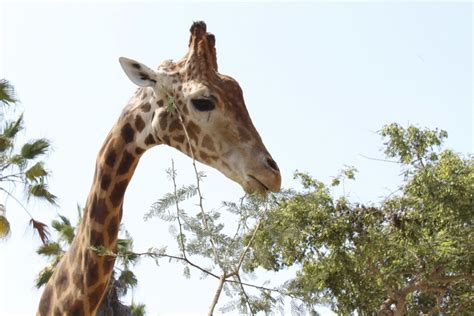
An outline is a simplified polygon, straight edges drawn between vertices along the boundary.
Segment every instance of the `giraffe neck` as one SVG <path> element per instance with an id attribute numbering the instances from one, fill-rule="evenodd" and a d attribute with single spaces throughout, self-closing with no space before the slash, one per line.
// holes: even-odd
<path id="1" fill-rule="evenodd" d="M 111 256 L 101 256 L 90 247 L 103 247 L 115 251 L 122 214 L 122 207 L 126 189 L 132 177 L 141 156 L 146 150 L 162 142 L 153 133 L 151 125 L 144 122 L 151 122 L 157 107 L 164 102 L 153 97 L 145 98 L 146 89 L 140 89 L 125 109 L 120 118 L 107 137 L 97 157 L 94 179 L 85 207 L 82 222 L 77 234 L 67 253 L 63 257 L 51 277 L 44 291 L 40 302 L 38 314 L 43 315 L 57 314 L 84 315 L 94 315 L 106 291 L 113 269 L 115 258 Z"/>

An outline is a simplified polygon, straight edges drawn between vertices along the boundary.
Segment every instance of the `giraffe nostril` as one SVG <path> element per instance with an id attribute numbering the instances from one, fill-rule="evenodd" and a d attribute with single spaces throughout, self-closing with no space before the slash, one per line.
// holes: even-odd
<path id="1" fill-rule="evenodd" d="M 278 172 L 279 172 L 279 169 L 276 163 L 272 158 L 268 157 L 266 160 L 267 165 L 272 169 Z"/>

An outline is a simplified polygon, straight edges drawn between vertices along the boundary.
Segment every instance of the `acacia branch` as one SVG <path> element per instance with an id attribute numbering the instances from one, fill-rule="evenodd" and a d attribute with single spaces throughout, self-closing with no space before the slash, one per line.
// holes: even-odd
<path id="1" fill-rule="evenodd" d="M 263 291 L 269 291 L 281 294 L 295 299 L 299 299 L 297 295 L 293 293 L 275 288 L 271 288 L 267 287 L 244 282 L 243 283 L 239 277 L 239 280 L 228 279 L 231 277 L 236 275 L 230 274 L 219 276 L 204 268 L 194 263 L 187 258 L 171 255 L 165 253 L 161 253 L 153 251 L 137 252 L 128 251 L 123 254 L 119 254 L 114 252 L 109 249 L 99 248 L 90 246 L 90 249 L 96 252 L 101 256 L 121 257 L 128 256 L 144 256 L 153 258 L 160 257 L 172 259 L 184 262 L 206 274 L 216 279 L 220 279 L 224 276 L 226 282 L 237 284 L 257 289 Z"/>
<path id="2" fill-rule="evenodd" d="M 204 210 L 203 203 L 203 197 L 200 186 L 200 178 L 199 173 L 197 169 L 195 156 L 192 144 L 188 132 L 181 114 L 178 108 L 175 106 L 178 116 L 181 125 L 182 125 L 185 135 L 186 140 L 190 148 L 191 157 L 195 175 L 196 176 L 197 190 L 199 199 L 199 203 L 198 205 L 201 211 L 202 215 L 202 219 L 203 225 L 209 234 L 209 239 L 216 263 L 224 270 L 217 253 L 216 243 L 209 228 L 207 220 L 207 215 Z"/>

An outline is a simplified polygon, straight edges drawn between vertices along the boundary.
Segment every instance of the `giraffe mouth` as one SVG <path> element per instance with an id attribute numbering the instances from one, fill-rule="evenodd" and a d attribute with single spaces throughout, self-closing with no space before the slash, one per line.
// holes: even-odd
<path id="1" fill-rule="evenodd" d="M 248 175 L 251 181 L 251 186 L 250 191 L 256 191 L 262 194 L 266 194 L 270 191 L 268 187 L 254 176 L 250 175 Z"/>

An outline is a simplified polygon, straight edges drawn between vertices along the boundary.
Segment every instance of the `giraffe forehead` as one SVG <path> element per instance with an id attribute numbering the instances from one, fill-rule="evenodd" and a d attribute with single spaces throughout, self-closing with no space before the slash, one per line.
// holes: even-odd
<path id="1" fill-rule="evenodd" d="M 209 93 L 209 89 L 203 82 L 192 79 L 182 83 L 183 91 L 186 91 L 189 97 L 194 97 L 200 95 L 204 95 Z"/>

